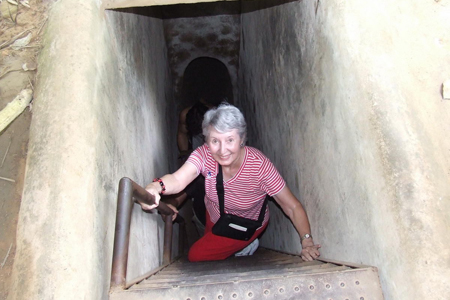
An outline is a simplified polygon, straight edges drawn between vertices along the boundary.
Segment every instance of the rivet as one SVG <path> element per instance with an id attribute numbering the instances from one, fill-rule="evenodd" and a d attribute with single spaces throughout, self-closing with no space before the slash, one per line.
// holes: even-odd
<path id="1" fill-rule="evenodd" d="M 294 286 L 294 291 L 298 292 L 300 290 L 298 286 L 296 286 L 295 288 Z"/>
<path id="2" fill-rule="evenodd" d="M 201 300 L 206 300 L 206 298 L 205 297 L 201 297 Z"/>
<path id="3" fill-rule="evenodd" d="M 267 295 L 271 292 L 270 291 L 266 289 L 265 291 L 264 289 L 264 294 Z"/>
<path id="4" fill-rule="evenodd" d="M 279 291 L 280 293 L 284 293 L 284 289 L 282 288 L 280 288 Z"/>
<path id="5" fill-rule="evenodd" d="M 223 296 L 222 295 L 218 295 L 218 299 L 221 300 L 223 299 Z"/>
<path id="6" fill-rule="evenodd" d="M 360 297 L 360 300 L 364 300 L 364 297 Z"/>
<path id="7" fill-rule="evenodd" d="M 310 290 L 314 290 L 314 286 L 312 285 L 310 285 L 309 288 Z"/>
<path id="8" fill-rule="evenodd" d="M 186 300 L 191 300 L 191 298 L 186 298 Z"/>
<path id="9" fill-rule="evenodd" d="M 355 284 L 358 285 L 361 283 L 358 281 L 356 281 Z"/>
<path id="10" fill-rule="evenodd" d="M 232 298 L 237 298 L 237 294 L 235 292 L 233 295 L 232 293 Z"/>
<path id="11" fill-rule="evenodd" d="M 346 284 L 342 282 L 340 285 L 342 287 L 346 286 L 344 285 Z"/>
<path id="12" fill-rule="evenodd" d="M 331 287 L 330 284 L 326 284 L 326 288 L 329 289 Z"/>
<path id="13" fill-rule="evenodd" d="M 253 297 L 253 293 L 251 292 L 249 292 L 248 295 L 248 297 Z"/>

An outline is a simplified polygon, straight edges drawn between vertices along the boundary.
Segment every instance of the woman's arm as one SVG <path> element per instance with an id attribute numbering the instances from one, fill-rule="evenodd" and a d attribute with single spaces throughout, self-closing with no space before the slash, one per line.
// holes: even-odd
<path id="1" fill-rule="evenodd" d="M 164 175 L 161 179 L 165 187 L 164 195 L 169 195 L 176 194 L 180 192 L 191 182 L 198 176 L 196 167 L 190 163 L 185 163 L 182 167 L 172 174 Z M 150 210 L 155 208 L 159 205 L 160 199 L 160 194 L 162 191 L 162 185 L 158 182 L 153 182 L 149 184 L 145 188 L 155 199 L 155 205 L 148 205 L 144 203 L 140 202 L 139 203 L 144 210 Z"/>
<path id="2" fill-rule="evenodd" d="M 295 197 L 286 185 L 280 192 L 273 196 L 276 201 L 281 207 L 286 215 L 289 217 L 297 231 L 301 239 L 307 234 L 310 235 L 311 233 L 309 221 L 306 213 L 301 204 L 296 197 Z M 315 245 L 313 241 L 312 237 L 306 238 L 301 241 L 302 249 L 301 256 L 303 260 L 313 260 L 319 257 L 320 253 L 318 249 L 322 246 L 318 245 Z"/>

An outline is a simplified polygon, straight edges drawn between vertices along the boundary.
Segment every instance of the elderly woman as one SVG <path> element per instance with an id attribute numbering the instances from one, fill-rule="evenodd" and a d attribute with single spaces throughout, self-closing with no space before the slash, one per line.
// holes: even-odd
<path id="1" fill-rule="evenodd" d="M 152 209 L 159 204 L 160 194 L 175 194 L 181 191 L 201 173 L 205 178 L 206 227 L 204 236 L 191 246 L 188 257 L 190 261 L 222 260 L 240 251 L 246 253 L 253 253 L 256 248 L 257 237 L 261 234 L 268 225 L 269 217 L 269 208 L 265 199 L 267 195 L 273 197 L 293 223 L 300 237 L 302 246 L 301 257 L 305 260 L 314 260 L 320 255 L 319 251 L 320 245 L 314 244 L 307 215 L 299 201 L 292 193 L 279 173 L 267 157 L 257 149 L 245 145 L 246 137 L 246 122 L 241 112 L 235 107 L 225 102 L 218 107 L 210 110 L 205 114 L 202 126 L 206 142 L 192 153 L 184 165 L 174 173 L 156 179 L 146 187 L 147 191 L 155 197 L 155 205 L 151 206 L 141 203 L 142 209 Z M 172 206 L 173 212 L 178 213 L 177 209 Z"/>

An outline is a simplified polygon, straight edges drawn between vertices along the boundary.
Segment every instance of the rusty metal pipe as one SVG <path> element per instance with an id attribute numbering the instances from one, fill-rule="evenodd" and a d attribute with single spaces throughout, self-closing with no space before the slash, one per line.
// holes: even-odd
<path id="1" fill-rule="evenodd" d="M 111 274 L 111 290 L 119 288 L 124 289 L 126 285 L 126 279 L 130 230 L 131 217 L 132 213 L 132 209 L 134 202 L 133 198 L 139 199 L 140 201 L 150 205 L 154 204 L 154 198 L 143 188 L 127 177 L 120 179 L 119 185 L 115 232 L 112 267 Z M 156 209 L 165 216 L 164 250 L 163 255 L 163 261 L 169 263 L 171 259 L 172 237 L 173 224 L 172 219 L 173 212 L 165 203 L 161 202 Z M 178 215 L 175 221 L 184 223 L 184 219 Z"/>
<path id="2" fill-rule="evenodd" d="M 184 222 L 183 223 L 179 223 L 179 240 L 178 238 L 179 246 L 179 253 L 184 254 L 187 247 L 187 235 L 186 228 Z"/>
<path id="3" fill-rule="evenodd" d="M 155 203 L 154 200 L 153 196 L 144 189 L 144 188 L 137 184 L 135 182 L 128 178 L 123 178 L 120 180 L 126 179 L 130 181 L 131 181 L 133 192 L 133 197 L 137 198 L 138 199 L 147 204 L 151 205 Z M 173 212 L 171 208 L 161 201 L 159 205 L 156 209 L 160 212 L 165 215 L 173 215 Z"/>
<path id="4" fill-rule="evenodd" d="M 113 260 L 111 274 L 111 289 L 119 287 L 125 288 L 128 254 L 129 237 L 130 229 L 131 215 L 133 203 L 132 197 L 133 193 L 132 182 L 129 178 L 122 178 L 119 183 L 118 201 L 117 203 L 116 222 L 113 255 Z"/>
<path id="5" fill-rule="evenodd" d="M 165 216 L 164 242 L 163 259 L 163 265 L 168 264 L 169 264 L 171 260 L 172 248 L 172 236 L 173 228 L 172 215 L 169 215 Z"/>

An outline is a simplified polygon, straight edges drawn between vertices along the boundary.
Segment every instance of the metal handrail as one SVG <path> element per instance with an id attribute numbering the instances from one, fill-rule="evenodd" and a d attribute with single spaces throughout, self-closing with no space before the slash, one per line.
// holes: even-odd
<path id="1" fill-rule="evenodd" d="M 138 201 L 132 199 L 138 199 L 142 202 L 149 205 L 155 204 L 154 197 L 143 188 L 127 177 L 120 179 L 119 186 L 116 219 L 114 244 L 111 277 L 111 290 L 119 288 L 124 290 L 126 286 L 126 279 L 128 256 L 128 251 L 132 210 L 133 204 Z M 170 263 L 172 252 L 172 237 L 173 225 L 172 218 L 173 212 L 171 208 L 161 201 L 156 209 L 164 216 L 165 220 L 164 242 L 163 259 L 163 265 Z M 178 214 L 174 221 L 184 225 L 184 219 Z"/>

